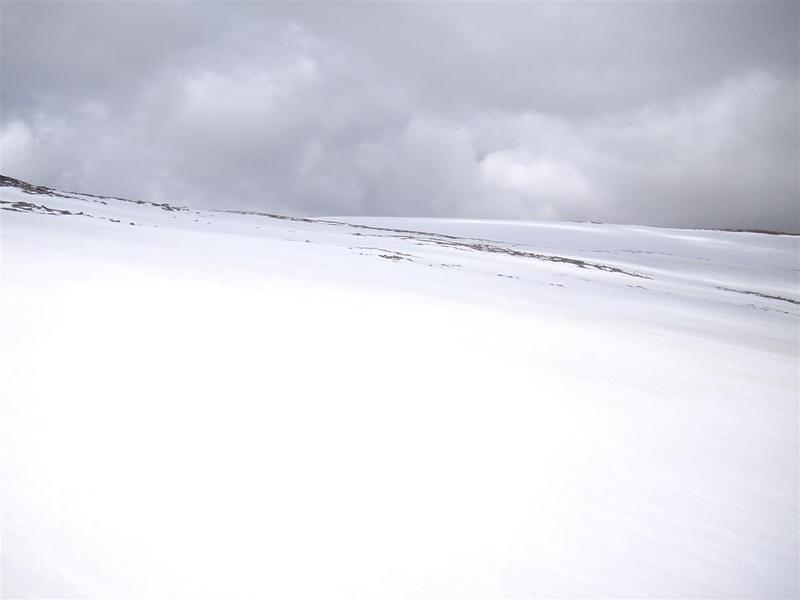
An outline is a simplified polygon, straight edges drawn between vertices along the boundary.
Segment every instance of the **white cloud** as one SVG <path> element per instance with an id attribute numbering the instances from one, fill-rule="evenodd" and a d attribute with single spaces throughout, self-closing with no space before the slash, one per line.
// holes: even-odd
<path id="1" fill-rule="evenodd" d="M 547 158 L 533 158 L 517 150 L 502 150 L 488 155 L 480 162 L 480 171 L 482 179 L 490 196 L 496 193 L 502 194 L 520 208 L 519 213 L 533 214 L 540 218 L 557 218 L 563 216 L 570 206 L 581 205 L 591 196 L 592 190 L 588 181 L 572 165 Z"/>

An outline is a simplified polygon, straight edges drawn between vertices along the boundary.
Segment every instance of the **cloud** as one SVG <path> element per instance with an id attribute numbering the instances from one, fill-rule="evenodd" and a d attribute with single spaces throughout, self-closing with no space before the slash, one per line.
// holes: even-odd
<path id="1" fill-rule="evenodd" d="M 27 4 L 3 5 L 1 63 L 0 172 L 58 187 L 215 207 L 262 209 L 301 214 L 370 214 L 574 219 L 686 226 L 798 228 L 798 6 L 794 3 L 563 4 L 346 4 Z"/>
<path id="2" fill-rule="evenodd" d="M 489 193 L 498 197 L 505 204 L 515 208 L 515 212 L 525 214 L 534 209 L 538 212 L 535 217 L 549 219 L 560 217 L 568 206 L 573 207 L 586 201 L 591 196 L 591 186 L 584 176 L 573 166 L 565 162 L 558 162 L 549 158 L 532 158 L 518 151 L 502 150 L 487 155 L 480 163 L 481 178 Z"/>

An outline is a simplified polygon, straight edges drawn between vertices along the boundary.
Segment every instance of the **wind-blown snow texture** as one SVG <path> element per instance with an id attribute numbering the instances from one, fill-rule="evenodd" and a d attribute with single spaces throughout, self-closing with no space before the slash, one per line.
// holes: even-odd
<path id="1" fill-rule="evenodd" d="M 3 443 L 2 584 L 5 597 L 408 597 L 489 598 L 568 597 L 796 597 L 798 593 L 798 237 L 595 224 L 378 218 L 302 219 L 198 210 L 47 190 L 5 178 L 0 189 L 2 228 Z"/>

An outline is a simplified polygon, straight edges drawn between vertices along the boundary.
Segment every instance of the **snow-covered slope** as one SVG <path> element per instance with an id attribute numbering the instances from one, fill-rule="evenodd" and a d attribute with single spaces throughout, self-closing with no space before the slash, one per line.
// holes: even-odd
<path id="1" fill-rule="evenodd" d="M 382 218 L 292 219 L 266 215 L 207 211 L 54 191 L 6 179 L 1 180 L 3 417 L 2 587 L 5 597 L 319 597 L 514 598 L 547 597 L 796 597 L 798 593 L 798 289 L 800 240 L 791 236 L 591 224 Z"/>

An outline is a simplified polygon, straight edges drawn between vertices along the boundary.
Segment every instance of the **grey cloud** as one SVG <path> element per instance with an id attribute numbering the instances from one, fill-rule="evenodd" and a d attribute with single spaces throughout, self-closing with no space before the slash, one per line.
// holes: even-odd
<path id="1" fill-rule="evenodd" d="M 58 187 L 219 207 L 263 209 L 302 214 L 371 214 L 580 219 L 681 226 L 798 228 L 798 5 L 794 3 L 709 3 L 467 4 L 155 4 L 35 3 L 2 5 L 0 172 Z"/>
<path id="2" fill-rule="evenodd" d="M 452 111 L 453 104 L 495 109 L 546 112 L 579 116 L 639 107 L 644 103 L 667 101 L 694 87 L 702 87 L 727 76 L 755 69 L 795 74 L 797 65 L 797 8 L 790 3 L 643 2 L 560 4 L 556 3 L 464 4 L 449 3 L 398 5 L 359 4 L 344 12 L 337 6 L 306 5 L 286 12 L 299 13 L 306 27 L 353 50 L 371 55 L 385 68 L 436 105 Z"/>

